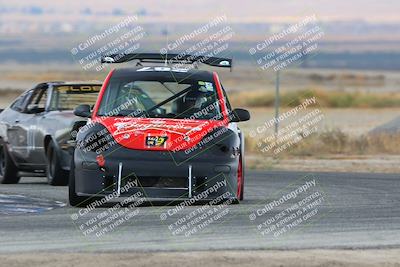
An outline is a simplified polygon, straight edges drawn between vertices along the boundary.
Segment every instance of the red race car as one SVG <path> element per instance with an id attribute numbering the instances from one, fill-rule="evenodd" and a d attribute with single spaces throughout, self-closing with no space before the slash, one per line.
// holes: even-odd
<path id="1" fill-rule="evenodd" d="M 124 68 L 112 70 L 105 80 L 93 110 L 87 105 L 80 105 L 75 110 L 75 115 L 90 118 L 89 123 L 79 130 L 70 173 L 69 186 L 69 201 L 72 206 L 86 206 L 99 197 L 123 198 L 138 194 L 150 201 L 164 200 L 191 201 L 224 201 L 228 199 L 237 202 L 243 199 L 244 179 L 244 137 L 236 122 L 250 120 L 249 111 L 242 109 L 232 109 L 217 73 L 197 69 L 197 65 L 201 63 L 216 67 L 232 68 L 232 60 L 224 58 L 153 54 L 121 54 L 104 57 L 102 61 L 108 63 L 120 63 L 130 61 L 137 61 L 136 67 Z"/>

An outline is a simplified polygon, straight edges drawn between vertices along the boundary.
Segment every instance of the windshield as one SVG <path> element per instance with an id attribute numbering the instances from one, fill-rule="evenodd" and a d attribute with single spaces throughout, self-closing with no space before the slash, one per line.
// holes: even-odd
<path id="1" fill-rule="evenodd" d="M 93 107 L 96 102 L 99 92 L 101 88 L 101 85 L 63 85 L 61 86 L 55 86 L 53 90 L 52 97 L 50 105 L 50 110 L 72 110 L 76 107 L 81 104 L 87 104 Z"/>
<path id="2" fill-rule="evenodd" d="M 157 78 L 157 80 L 146 79 L 118 78 L 111 79 L 99 107 L 98 116 L 128 116 L 137 117 L 160 118 L 195 119 L 208 119 L 219 118 L 220 114 L 220 108 L 214 82 L 195 79 L 186 79 L 182 81 L 177 81 L 171 77 L 165 76 L 163 79 Z"/>

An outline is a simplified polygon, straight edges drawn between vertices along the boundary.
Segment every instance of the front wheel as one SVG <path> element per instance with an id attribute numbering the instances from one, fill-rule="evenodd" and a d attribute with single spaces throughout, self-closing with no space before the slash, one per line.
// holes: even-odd
<path id="1" fill-rule="evenodd" d="M 48 184 L 55 186 L 64 186 L 68 184 L 68 172 L 64 170 L 61 168 L 60 159 L 57 152 L 55 145 L 53 141 L 50 141 L 47 151 L 47 163 L 46 174 L 48 182 Z"/>
<path id="2" fill-rule="evenodd" d="M 20 178 L 18 175 L 18 169 L 11 158 L 8 150 L 5 144 L 1 141 L 0 142 L 0 183 L 3 184 L 16 184 L 19 182 Z"/>

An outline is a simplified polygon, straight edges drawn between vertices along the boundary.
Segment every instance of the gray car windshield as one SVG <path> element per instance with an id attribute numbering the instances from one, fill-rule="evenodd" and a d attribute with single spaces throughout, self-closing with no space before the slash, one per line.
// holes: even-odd
<path id="1" fill-rule="evenodd" d="M 50 104 L 50 110 L 73 110 L 77 106 L 81 104 L 87 104 L 92 106 L 96 103 L 100 89 L 101 89 L 101 85 L 64 85 L 60 86 L 56 86 L 54 87 Z"/>

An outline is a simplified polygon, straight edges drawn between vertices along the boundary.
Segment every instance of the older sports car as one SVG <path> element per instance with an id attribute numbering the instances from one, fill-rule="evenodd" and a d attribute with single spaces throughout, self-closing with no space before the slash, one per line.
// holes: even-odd
<path id="1" fill-rule="evenodd" d="M 104 57 L 103 61 L 109 63 L 120 63 L 133 60 L 138 61 L 136 67 L 117 69 L 111 71 L 103 84 L 99 97 L 93 110 L 89 105 L 79 105 L 74 114 L 91 119 L 90 123 L 80 129 L 76 139 L 77 143 L 71 167 L 69 183 L 69 201 L 72 206 L 82 206 L 99 203 L 97 198 L 108 199 L 141 195 L 149 201 L 229 201 L 236 202 L 243 199 L 244 179 L 243 171 L 244 137 L 236 122 L 249 120 L 250 116 L 248 111 L 241 109 L 232 109 L 216 72 L 195 69 L 198 62 L 217 67 L 231 67 L 231 59 L 210 57 L 206 58 L 186 55 L 182 57 L 176 54 L 163 55 L 157 54 L 123 54 Z M 185 63 L 191 66 L 180 67 Z M 148 66 L 142 64 L 154 64 Z"/>
<path id="2" fill-rule="evenodd" d="M 33 173 L 37 176 L 46 176 L 50 185 L 68 185 L 68 173 L 70 166 L 71 154 L 74 138 L 71 134 L 71 130 L 77 129 L 82 125 L 86 124 L 86 119 L 73 115 L 73 109 L 80 104 L 94 105 L 102 84 L 98 82 L 48 82 L 39 84 L 21 95 L 7 108 L 0 113 L 0 182 L 10 184 L 19 182 L 21 175 L 25 172 Z"/>

